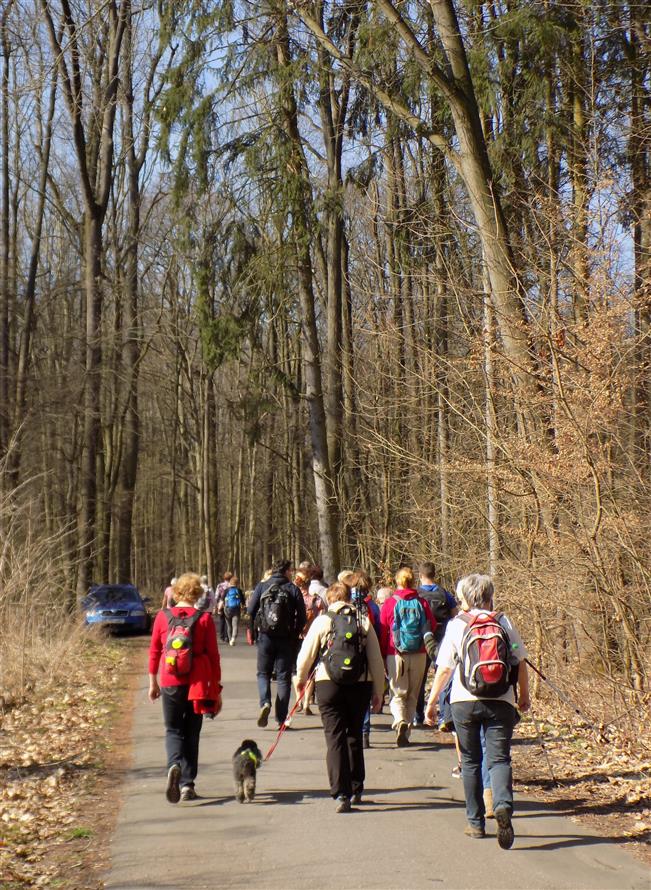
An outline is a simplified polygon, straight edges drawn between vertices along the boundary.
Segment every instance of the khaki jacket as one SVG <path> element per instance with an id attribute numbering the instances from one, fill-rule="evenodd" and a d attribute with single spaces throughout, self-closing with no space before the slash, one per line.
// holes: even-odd
<path id="1" fill-rule="evenodd" d="M 313 667 L 328 638 L 332 623 L 331 619 L 326 613 L 318 616 L 312 624 L 302 646 L 298 656 L 296 682 L 302 685 L 306 682 Z M 366 615 L 363 622 L 363 626 L 367 636 L 366 648 L 368 667 L 368 678 L 365 672 L 360 678 L 359 682 L 370 680 L 373 684 L 373 694 L 381 696 L 384 691 L 385 672 L 384 663 L 375 631 Z M 325 666 L 320 661 L 315 676 L 316 681 L 329 679 Z M 329 606 L 330 610 L 337 611 L 350 604 L 343 602 L 336 602 Z"/>

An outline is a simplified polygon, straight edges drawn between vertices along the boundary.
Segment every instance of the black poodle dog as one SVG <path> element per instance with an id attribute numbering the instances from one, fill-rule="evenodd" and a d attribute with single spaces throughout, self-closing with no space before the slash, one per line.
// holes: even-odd
<path id="1" fill-rule="evenodd" d="M 263 761 L 263 756 L 254 740 L 244 739 L 232 758 L 236 798 L 240 803 L 253 801 L 256 788 L 256 771 Z"/>

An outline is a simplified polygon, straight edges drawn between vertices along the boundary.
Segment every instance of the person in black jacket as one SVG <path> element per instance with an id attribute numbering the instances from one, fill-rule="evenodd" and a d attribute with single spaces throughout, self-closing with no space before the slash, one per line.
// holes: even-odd
<path id="1" fill-rule="evenodd" d="M 250 598 L 247 610 L 257 630 L 257 674 L 260 708 L 257 724 L 261 727 L 266 727 L 271 709 L 271 677 L 275 670 L 277 685 L 277 691 L 275 703 L 275 716 L 279 727 L 283 724 L 288 714 L 291 691 L 291 675 L 296 652 L 297 639 L 306 622 L 306 611 L 301 591 L 291 580 L 292 565 L 290 560 L 283 560 L 273 564 L 271 577 L 257 585 Z"/>

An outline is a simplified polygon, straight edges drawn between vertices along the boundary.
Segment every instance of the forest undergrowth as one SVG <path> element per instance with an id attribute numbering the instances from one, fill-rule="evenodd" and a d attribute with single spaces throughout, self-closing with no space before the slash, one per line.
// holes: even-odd
<path id="1" fill-rule="evenodd" d="M 2 636 L 3 652 L 11 655 L 14 667 L 24 667 L 5 677 L 0 712 L 0 890 L 44 887 L 62 890 L 94 890 L 103 886 L 100 874 L 106 862 L 107 842 L 118 809 L 115 773 L 108 774 L 111 764 L 123 770 L 128 747 L 122 752 L 121 744 L 128 736 L 131 707 L 119 708 L 139 671 L 129 669 L 142 654 L 137 641 L 110 640 L 81 629 L 69 619 L 67 625 L 61 625 L 59 638 L 33 639 L 25 651 Z"/>

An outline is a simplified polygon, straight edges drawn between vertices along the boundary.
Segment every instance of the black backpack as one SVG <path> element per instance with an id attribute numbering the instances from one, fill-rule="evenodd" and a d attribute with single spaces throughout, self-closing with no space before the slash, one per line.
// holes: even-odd
<path id="1" fill-rule="evenodd" d="M 351 606 L 346 606 L 337 611 L 331 610 L 326 613 L 331 620 L 331 628 L 322 655 L 323 664 L 329 677 L 333 682 L 346 685 L 358 681 L 362 675 L 367 670 L 366 633 L 362 625 L 357 609 Z"/>
<path id="2" fill-rule="evenodd" d="M 293 611 L 289 591 L 278 584 L 273 584 L 261 594 L 259 608 L 256 619 L 258 631 L 276 637 L 290 637 L 294 630 Z"/>
<path id="3" fill-rule="evenodd" d="M 433 616 L 437 624 L 434 634 L 435 641 L 439 643 L 442 641 L 447 624 L 451 616 L 451 609 L 447 602 L 446 591 L 437 584 L 433 590 L 426 589 L 422 587 L 418 589 L 418 594 L 427 601 Z"/>

